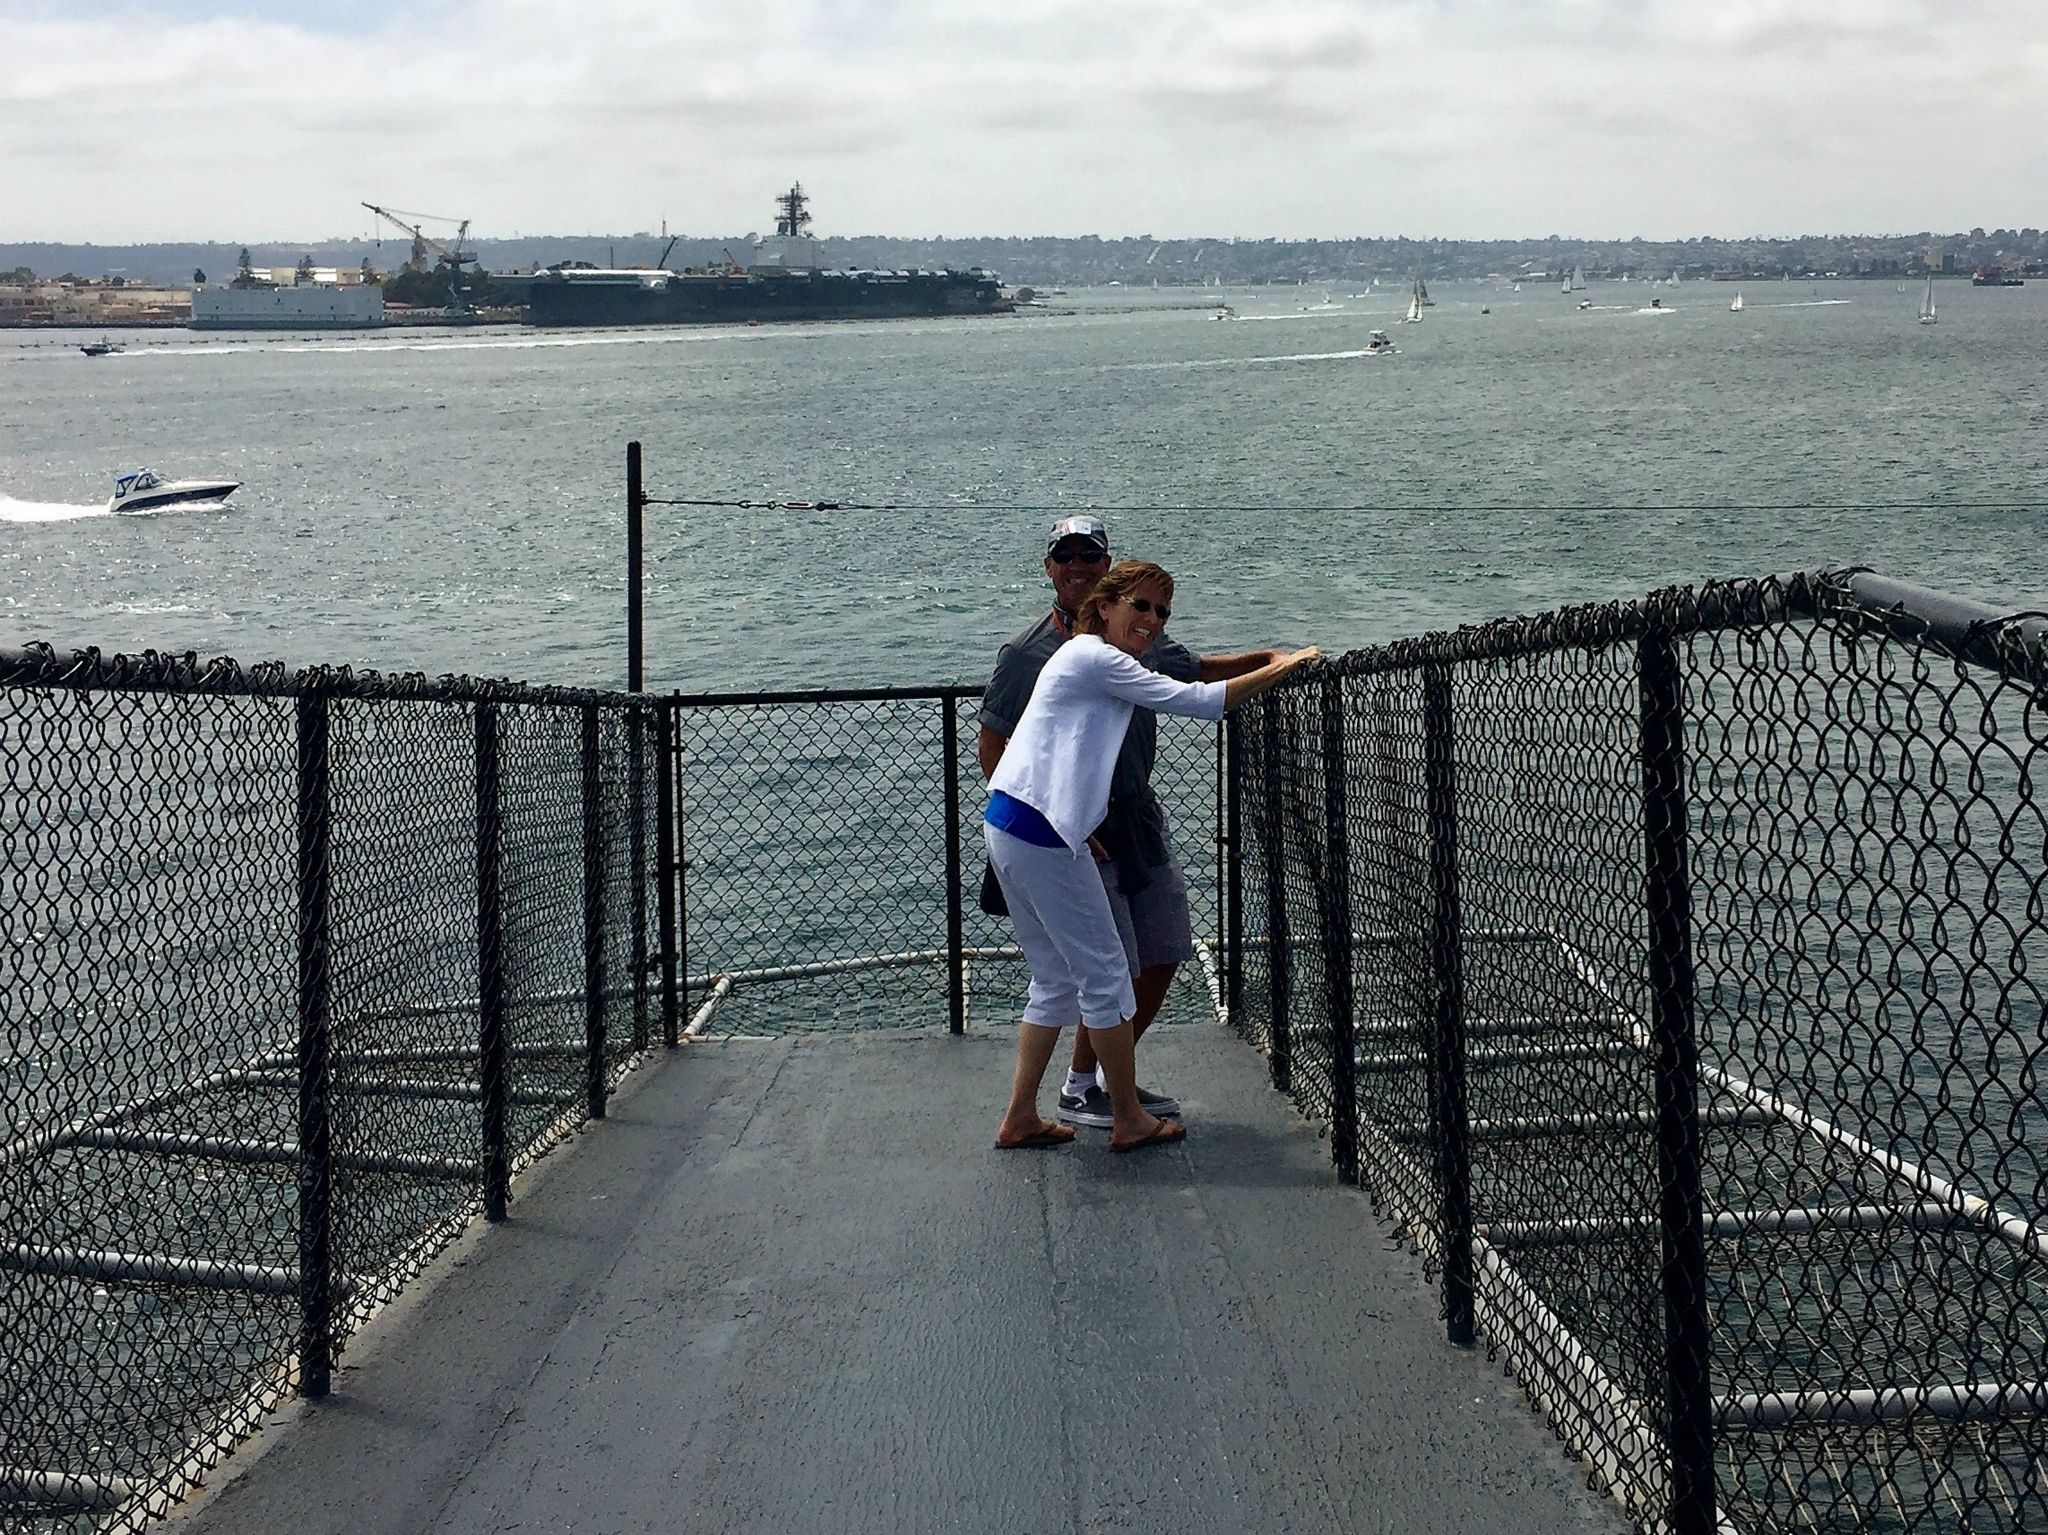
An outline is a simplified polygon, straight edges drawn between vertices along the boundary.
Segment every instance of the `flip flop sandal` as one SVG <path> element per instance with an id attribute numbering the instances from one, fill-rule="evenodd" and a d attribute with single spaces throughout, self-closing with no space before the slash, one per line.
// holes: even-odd
<path id="1" fill-rule="evenodd" d="M 1044 1149 L 1067 1144 L 1078 1138 L 1070 1127 L 1063 1125 L 1046 1125 L 1026 1138 L 1012 1143 L 994 1142 L 994 1150 Z"/>
<path id="2" fill-rule="evenodd" d="M 1155 1146 L 1170 1144 L 1184 1140 L 1187 1134 L 1186 1127 L 1170 1119 L 1162 1119 L 1158 1129 L 1146 1137 L 1124 1145 L 1111 1144 L 1110 1149 L 1113 1153 L 1128 1153 Z"/>

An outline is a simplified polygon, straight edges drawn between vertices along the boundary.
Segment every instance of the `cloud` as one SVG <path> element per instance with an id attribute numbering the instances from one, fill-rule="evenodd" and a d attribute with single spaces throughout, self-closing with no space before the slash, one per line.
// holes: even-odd
<path id="1" fill-rule="evenodd" d="M 9 47 L 0 57 L 0 230 L 13 239 L 271 238 L 361 228 L 363 198 L 469 216 L 480 233 L 678 228 L 711 235 L 761 227 L 776 188 L 805 176 L 823 232 L 1302 234 L 1732 233 L 1811 226 L 1814 206 L 1874 229 L 2023 222 L 2032 152 L 2021 145 L 2048 61 L 2048 8 L 2026 0 L 1472 0 L 1012 0 L 722 0 L 447 0 L 399 13 L 378 4 L 287 9 L 281 0 L 142 0 L 138 9 L 55 12 L 47 0 L 0 0 Z M 108 98 L 106 60 L 149 58 L 151 95 Z"/>

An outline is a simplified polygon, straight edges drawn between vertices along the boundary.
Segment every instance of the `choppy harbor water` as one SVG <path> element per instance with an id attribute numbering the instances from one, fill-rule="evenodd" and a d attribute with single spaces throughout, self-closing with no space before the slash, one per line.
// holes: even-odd
<path id="1" fill-rule="evenodd" d="M 1713 576 L 1852 562 L 2010 607 L 2048 607 L 2037 539 L 2048 510 L 2048 290 L 1939 285 L 1940 325 L 1915 325 L 1916 291 L 1881 282 L 1750 285 L 1737 315 L 1726 283 L 1658 290 L 1671 315 L 1644 314 L 1647 286 L 1596 284 L 1590 312 L 1550 289 L 1445 284 L 1423 326 L 1396 326 L 1397 295 L 1278 289 L 1221 292 L 1244 318 L 1218 324 L 1192 292 L 1075 292 L 1055 310 L 993 320 L 579 333 L 411 332 L 361 337 L 129 334 L 125 354 L 88 360 L 66 332 L 13 333 L 0 340 L 0 644 L 34 640 L 585 683 L 622 681 L 623 444 L 644 440 L 652 495 L 902 503 L 894 512 L 652 509 L 648 545 L 649 685 L 687 688 L 972 680 L 1038 601 L 1043 506 L 1108 507 L 1119 550 L 1159 558 L 1182 579 L 1177 630 L 1201 648 L 1284 638 L 1333 648 Z M 223 474 L 245 482 L 224 508 L 115 518 L 100 512 L 115 472 L 146 464 L 169 476 Z M 1370 327 L 1389 327 L 1400 356 L 1358 356 Z"/>

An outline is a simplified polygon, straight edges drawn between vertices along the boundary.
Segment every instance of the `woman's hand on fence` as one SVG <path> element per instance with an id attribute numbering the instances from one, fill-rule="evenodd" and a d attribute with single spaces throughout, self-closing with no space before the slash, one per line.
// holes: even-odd
<path id="1" fill-rule="evenodd" d="M 1226 682 L 1225 710 L 1233 709 L 1275 685 L 1291 674 L 1321 657 L 1320 647 L 1312 645 L 1295 651 L 1278 655 L 1273 662 L 1254 671 Z"/>

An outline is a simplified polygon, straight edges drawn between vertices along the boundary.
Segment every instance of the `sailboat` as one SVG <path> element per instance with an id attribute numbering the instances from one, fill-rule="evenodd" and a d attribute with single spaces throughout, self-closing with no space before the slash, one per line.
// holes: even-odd
<path id="1" fill-rule="evenodd" d="M 1585 292 L 1587 286 L 1584 280 L 1581 268 L 1576 265 L 1572 268 L 1570 280 L 1570 287 L 1572 291 Z"/>
<path id="2" fill-rule="evenodd" d="M 1563 278 L 1560 291 L 1565 295 L 1569 295 L 1574 291 L 1571 276 L 1568 274 Z"/>
<path id="3" fill-rule="evenodd" d="M 1419 275 L 1415 280 L 1410 307 L 1400 323 L 1421 323 L 1423 318 L 1421 310 L 1426 301 L 1425 292 Z"/>
<path id="4" fill-rule="evenodd" d="M 1744 303 L 1742 294 L 1738 291 L 1731 302 L 1729 308 L 1731 313 L 1743 313 Z"/>
<path id="5" fill-rule="evenodd" d="M 1434 302 L 1430 297 L 1423 276 L 1418 272 L 1415 277 L 1415 294 L 1417 303 L 1421 307 L 1434 307 Z"/>
<path id="6" fill-rule="evenodd" d="M 1937 317 L 1933 294 L 1933 278 L 1931 274 L 1927 278 L 1925 288 L 1918 315 L 1918 323 L 1925 325 L 1937 324 Z"/>

